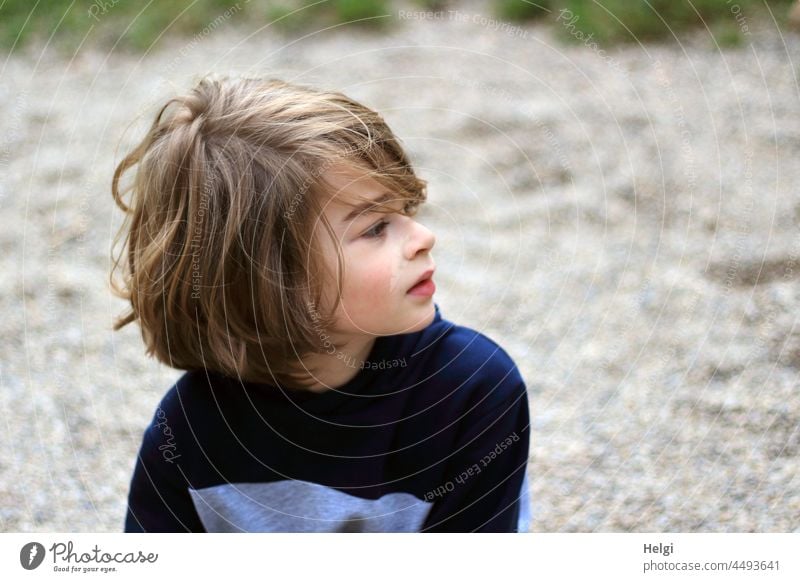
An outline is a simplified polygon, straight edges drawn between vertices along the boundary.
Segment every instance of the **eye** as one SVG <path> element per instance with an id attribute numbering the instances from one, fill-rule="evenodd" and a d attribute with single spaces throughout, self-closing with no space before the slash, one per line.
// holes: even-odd
<path id="1" fill-rule="evenodd" d="M 380 238 L 383 234 L 386 226 L 388 226 L 389 222 L 385 220 L 380 220 L 362 235 L 366 238 Z"/>

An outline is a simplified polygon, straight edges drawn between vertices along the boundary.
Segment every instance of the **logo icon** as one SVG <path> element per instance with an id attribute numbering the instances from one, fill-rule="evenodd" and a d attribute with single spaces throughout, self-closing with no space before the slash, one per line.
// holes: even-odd
<path id="1" fill-rule="evenodd" d="M 30 542 L 23 546 L 20 552 L 20 562 L 23 568 L 27 570 L 34 570 L 42 563 L 45 557 L 45 549 L 43 545 L 37 542 Z"/>

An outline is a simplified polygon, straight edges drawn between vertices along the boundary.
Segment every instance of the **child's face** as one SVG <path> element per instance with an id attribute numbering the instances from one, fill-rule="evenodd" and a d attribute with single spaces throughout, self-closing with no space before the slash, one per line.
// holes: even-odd
<path id="1" fill-rule="evenodd" d="M 435 313 L 432 280 L 408 293 L 422 277 L 436 267 L 430 251 L 435 243 L 435 234 L 412 218 L 401 213 L 404 203 L 389 194 L 386 204 L 397 212 L 384 214 L 354 209 L 343 202 L 356 203 L 359 197 L 377 201 L 383 192 L 381 185 L 364 174 L 344 166 L 336 166 L 322 176 L 332 188 L 322 210 L 335 232 L 343 255 L 345 269 L 340 305 L 336 313 L 337 332 L 348 334 L 393 335 L 418 331 L 432 323 Z M 315 227 L 315 235 L 322 239 L 322 247 L 327 263 L 336 271 L 336 250 L 324 227 L 318 223 Z M 356 214 L 348 219 L 350 213 Z"/>

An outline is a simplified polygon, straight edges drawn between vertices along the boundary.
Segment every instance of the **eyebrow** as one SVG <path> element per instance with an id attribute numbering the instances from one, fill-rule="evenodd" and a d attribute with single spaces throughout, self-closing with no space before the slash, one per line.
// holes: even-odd
<path id="1" fill-rule="evenodd" d="M 395 200 L 397 197 L 389 191 L 385 191 L 376 199 L 371 201 L 367 201 L 354 206 L 350 212 L 345 217 L 342 222 L 344 224 L 348 223 L 363 213 L 368 213 L 374 208 L 391 201 Z"/>

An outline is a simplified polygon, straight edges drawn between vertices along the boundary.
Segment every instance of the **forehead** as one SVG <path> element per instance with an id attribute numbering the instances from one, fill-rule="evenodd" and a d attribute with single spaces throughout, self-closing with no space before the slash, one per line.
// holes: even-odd
<path id="1" fill-rule="evenodd" d="M 323 186 L 323 212 L 334 223 L 346 222 L 375 202 L 382 202 L 390 195 L 385 187 L 373 178 L 367 170 L 355 167 L 342 165 L 335 165 L 324 172 L 320 175 Z"/>
<path id="2" fill-rule="evenodd" d="M 331 167 L 320 175 L 325 186 L 326 205 L 340 205 L 344 206 L 359 203 L 374 198 L 384 188 L 364 170 L 356 167 L 339 164 Z"/>

